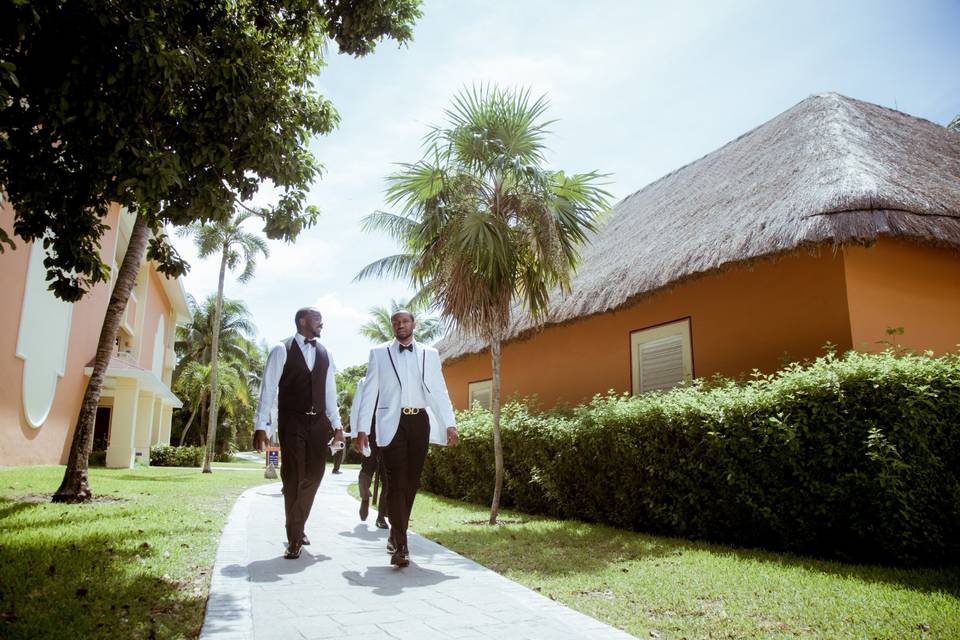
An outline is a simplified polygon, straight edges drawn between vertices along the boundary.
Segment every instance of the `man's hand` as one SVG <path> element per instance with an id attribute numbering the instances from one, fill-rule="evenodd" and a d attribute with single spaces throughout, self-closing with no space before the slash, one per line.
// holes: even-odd
<path id="1" fill-rule="evenodd" d="M 447 446 L 456 447 L 459 441 L 458 434 L 456 427 L 447 427 Z"/>
<path id="2" fill-rule="evenodd" d="M 255 450 L 261 453 L 263 452 L 268 443 L 268 439 L 265 430 L 255 430 L 254 434 L 253 445 Z"/>
<path id="3" fill-rule="evenodd" d="M 334 442 L 340 442 L 345 444 L 345 437 L 343 427 L 335 429 L 333 438 Z"/>
<path id="4" fill-rule="evenodd" d="M 359 432 L 353 439 L 352 445 L 355 451 L 362 454 L 362 449 L 368 446 L 368 436 L 366 432 Z"/>

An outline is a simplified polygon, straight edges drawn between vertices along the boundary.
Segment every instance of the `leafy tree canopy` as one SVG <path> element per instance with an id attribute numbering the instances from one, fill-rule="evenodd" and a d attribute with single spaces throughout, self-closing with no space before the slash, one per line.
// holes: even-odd
<path id="1" fill-rule="evenodd" d="M 139 214 L 156 233 L 164 225 L 228 219 L 238 202 L 250 199 L 264 179 L 278 186 L 282 194 L 276 206 L 257 210 L 269 238 L 290 240 L 315 221 L 319 211 L 304 204 L 308 187 L 322 168 L 306 149 L 311 136 L 330 132 L 339 119 L 331 103 L 316 92 L 311 81 L 323 64 L 323 47 L 327 37 L 336 42 L 341 53 L 360 56 L 370 53 L 383 37 L 406 43 L 420 14 L 418 0 L 241 0 L 198 2 L 191 0 L 8 0 L 0 4 L 0 187 L 16 210 L 13 230 L 24 241 L 42 240 L 49 254 L 45 264 L 53 293 L 72 302 L 111 274 L 98 253 L 104 217 L 113 201 Z M 160 234 L 154 233 L 148 255 L 166 275 L 182 275 L 188 267 Z M 14 243 L 3 233 L 0 248 Z"/>

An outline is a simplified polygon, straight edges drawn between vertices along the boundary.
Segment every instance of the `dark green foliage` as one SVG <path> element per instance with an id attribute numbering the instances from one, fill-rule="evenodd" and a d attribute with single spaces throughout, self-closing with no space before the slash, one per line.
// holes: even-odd
<path id="1" fill-rule="evenodd" d="M 160 445 L 151 448 L 150 453 L 150 466 L 184 467 L 199 467 L 202 465 L 205 451 L 204 447 L 181 446 L 181 447 Z"/>
<path id="2" fill-rule="evenodd" d="M 758 376 L 746 383 L 722 380 L 702 381 L 668 393 L 631 397 L 608 395 L 564 413 L 535 414 L 516 401 L 504 407 L 505 505 L 530 512 L 601 522 L 630 529 L 856 560 L 904 563 L 955 563 L 960 561 L 960 424 L 960 357 L 850 353 L 838 358 L 830 354 L 806 365 L 794 364 L 772 376 Z M 477 408 L 460 415 L 461 446 L 455 449 L 432 448 L 422 480 L 426 490 L 481 503 L 490 499 L 493 485 L 490 414 Z"/>
<path id="3" fill-rule="evenodd" d="M 315 90 L 315 79 L 323 65 L 323 43 L 332 38 L 341 53 L 362 57 L 386 37 L 405 43 L 411 39 L 413 22 L 420 16 L 418 0 L 309 1 L 305 0 L 202 2 L 190 0 L 18 0 L 0 4 L 0 187 L 15 208 L 14 232 L 25 241 L 42 240 L 50 254 L 44 262 L 51 290 L 63 300 L 78 301 L 95 284 L 110 281 L 110 267 L 101 261 L 99 247 L 110 202 L 126 206 L 155 232 L 165 223 L 181 226 L 196 222 L 225 220 L 268 179 L 281 190 L 277 205 L 257 210 L 267 237 L 291 240 L 316 221 L 318 210 L 306 203 L 307 192 L 322 168 L 307 148 L 312 137 L 330 132 L 340 119 L 332 104 Z M 188 267 L 159 233 L 152 238 L 148 255 L 163 274 L 180 275 Z M 0 232 L 0 252 L 12 240 Z"/>

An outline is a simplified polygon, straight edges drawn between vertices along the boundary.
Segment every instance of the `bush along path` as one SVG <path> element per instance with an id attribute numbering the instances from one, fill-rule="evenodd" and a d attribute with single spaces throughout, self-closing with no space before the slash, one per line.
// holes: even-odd
<path id="1" fill-rule="evenodd" d="M 936 357 L 899 353 L 866 354 L 851 352 L 839 357 L 829 354 L 810 363 L 794 364 L 773 375 L 756 375 L 747 383 L 720 379 L 696 382 L 670 392 L 633 397 L 606 395 L 569 411 L 538 413 L 517 401 L 505 406 L 503 427 L 506 473 L 503 504 L 526 512 L 607 524 L 633 530 L 857 561 L 907 565 L 959 564 L 960 553 L 960 419 L 960 355 Z M 424 489 L 449 497 L 489 504 L 493 485 L 493 452 L 489 413 L 474 409 L 459 418 L 461 445 L 455 449 L 431 448 L 423 477 Z"/>

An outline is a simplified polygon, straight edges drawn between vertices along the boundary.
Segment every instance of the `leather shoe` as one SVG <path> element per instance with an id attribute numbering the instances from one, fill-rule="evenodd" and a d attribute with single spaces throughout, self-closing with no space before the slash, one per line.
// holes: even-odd
<path id="1" fill-rule="evenodd" d="M 369 511 L 369 502 L 368 498 L 361 501 L 359 512 L 359 516 L 362 521 L 366 521 Z"/>
<path id="2" fill-rule="evenodd" d="M 387 529 L 390 527 L 382 515 L 377 517 L 376 523 L 377 528 L 383 529 Z"/>
<path id="3" fill-rule="evenodd" d="M 308 546 L 310 545 L 310 541 L 306 534 L 305 533 L 301 536 L 301 540 L 300 544 L 303 546 Z"/>
<path id="4" fill-rule="evenodd" d="M 391 560 L 391 564 L 400 567 L 405 567 L 409 565 L 409 552 L 406 546 L 400 546 L 392 555 Z"/>
<path id="5" fill-rule="evenodd" d="M 301 545 L 299 542 L 295 542 L 288 545 L 284 554 L 284 559 L 295 559 L 299 558 L 301 551 Z"/>
<path id="6" fill-rule="evenodd" d="M 333 470 L 332 473 L 335 474 L 340 474 L 343 473 L 339 470 Z"/>

